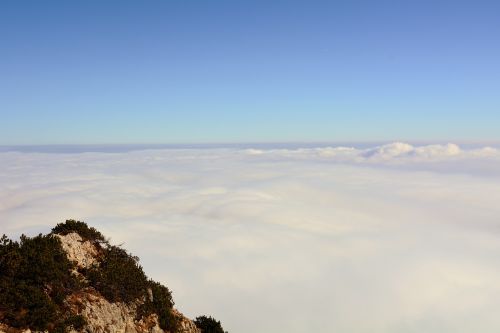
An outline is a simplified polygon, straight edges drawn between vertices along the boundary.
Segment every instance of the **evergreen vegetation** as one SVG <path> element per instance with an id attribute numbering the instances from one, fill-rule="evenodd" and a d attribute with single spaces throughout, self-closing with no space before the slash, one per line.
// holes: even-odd
<path id="1" fill-rule="evenodd" d="M 194 321 L 196 325 L 201 331 L 203 333 L 228 333 L 223 330 L 221 323 L 212 317 L 210 315 L 209 317 L 205 316 L 199 316 Z"/>
<path id="2" fill-rule="evenodd" d="M 86 223 L 79 221 L 71 220 L 67 220 L 63 223 L 58 223 L 52 230 L 52 234 L 66 235 L 70 233 L 78 233 L 84 241 L 90 241 L 94 243 L 108 243 L 103 235 L 93 227 L 89 227 Z"/>
<path id="3" fill-rule="evenodd" d="M 124 302 L 129 303 L 145 295 L 147 291 L 148 284 L 148 280 L 140 265 L 138 263 L 138 258 L 130 255 L 122 248 L 115 246 L 110 246 L 103 250 L 102 258 L 98 266 L 92 267 L 88 272 L 87 276 L 91 286 L 100 292 L 105 298 L 111 302 Z"/>
<path id="4" fill-rule="evenodd" d="M 148 286 L 148 295 L 144 303 L 138 308 L 138 317 L 142 317 L 154 313 L 158 314 L 159 324 L 162 329 L 171 332 L 176 332 L 179 325 L 179 319 L 174 315 L 172 311 L 174 303 L 172 297 L 170 290 L 166 287 L 155 281 L 149 279 Z"/>
<path id="5" fill-rule="evenodd" d="M 80 328 L 84 323 L 83 318 L 67 315 L 63 302 L 66 296 L 79 287 L 79 282 L 70 272 L 73 266 L 62 249 L 59 239 L 48 235 L 40 235 L 32 238 L 22 235 L 19 242 L 15 242 L 9 239 L 4 235 L 0 240 L 0 321 L 10 326 L 18 328 L 24 328 L 28 327 L 37 330 L 61 331 L 70 326 Z"/>

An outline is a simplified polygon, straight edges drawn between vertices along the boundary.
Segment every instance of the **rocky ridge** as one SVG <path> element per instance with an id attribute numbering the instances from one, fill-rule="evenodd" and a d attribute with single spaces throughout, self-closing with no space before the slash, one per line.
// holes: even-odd
<path id="1" fill-rule="evenodd" d="M 84 330 L 89 333 L 165 333 L 159 326 L 157 315 L 151 315 L 146 318 L 136 320 L 137 312 L 137 307 L 142 303 L 141 299 L 131 304 L 127 304 L 122 302 L 110 302 L 96 292 L 91 289 L 75 295 L 71 295 L 67 300 L 77 314 L 81 314 L 86 320 L 88 324 Z M 54 235 L 61 240 L 62 247 L 66 251 L 69 260 L 75 262 L 78 268 L 89 268 L 93 265 L 97 264 L 97 257 L 99 252 L 95 245 L 88 241 L 84 241 L 78 233 L 70 233 L 66 235 Z M 180 321 L 179 329 L 177 333 L 201 333 L 201 330 L 197 328 L 193 321 L 186 317 L 175 309 L 174 312 Z"/>
<path id="2" fill-rule="evenodd" d="M 138 309 L 146 301 L 145 297 L 139 298 L 132 302 L 113 302 L 108 300 L 93 287 L 85 287 L 65 297 L 64 305 L 71 310 L 71 314 L 83 317 L 85 325 L 77 331 L 71 327 L 65 332 L 74 333 L 197 333 L 202 333 L 201 329 L 197 327 L 194 321 L 186 317 L 176 309 L 172 308 L 171 313 L 178 323 L 176 331 L 163 330 L 160 326 L 158 314 L 154 313 L 144 316 L 138 315 Z M 77 276 L 81 280 L 87 279 L 81 272 L 99 265 L 99 257 L 101 252 L 99 246 L 92 242 L 84 239 L 76 232 L 64 234 L 54 234 L 60 241 L 61 245 L 69 260 L 75 264 L 72 274 Z M 14 328 L 0 322 L 0 333 L 31 333 L 31 329 Z M 148 290 L 149 299 L 153 302 L 153 291 Z"/>

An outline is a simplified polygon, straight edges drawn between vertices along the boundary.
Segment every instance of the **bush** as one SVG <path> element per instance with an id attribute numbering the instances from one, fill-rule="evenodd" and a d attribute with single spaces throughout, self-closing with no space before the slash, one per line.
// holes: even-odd
<path id="1" fill-rule="evenodd" d="M 9 281 L 3 278 L 0 284 L 0 304 L 1 321 L 12 327 L 21 328 L 29 327 L 36 330 L 42 331 L 47 329 L 49 325 L 55 321 L 57 317 L 57 307 L 45 293 L 39 288 L 27 285 L 25 281 Z"/>
<path id="2" fill-rule="evenodd" d="M 99 266 L 96 266 L 88 270 L 87 277 L 91 286 L 98 290 L 109 302 L 124 302 L 128 303 L 145 296 L 148 286 L 148 280 L 142 268 L 138 263 L 138 258 L 130 255 L 120 247 L 114 246 L 108 246 L 104 251 L 102 259 Z"/>
<path id="3" fill-rule="evenodd" d="M 196 318 L 194 322 L 199 329 L 200 329 L 202 333 L 228 333 L 223 330 L 223 329 L 220 322 L 211 317 L 204 316 L 200 316 Z"/>
<path id="4" fill-rule="evenodd" d="M 147 316 L 154 313 L 158 315 L 159 325 L 163 330 L 171 332 L 177 332 L 179 325 L 179 318 L 173 314 L 172 310 L 174 304 L 170 290 L 166 287 L 157 282 L 148 279 L 138 262 L 138 258 L 129 254 L 122 248 L 115 246 L 108 246 L 104 251 L 102 258 L 99 265 L 91 268 L 87 273 L 87 277 L 91 286 L 101 293 L 109 302 L 132 302 L 138 299 L 144 299 L 144 303 L 139 306 L 137 312 L 137 319 Z"/>
<path id="5" fill-rule="evenodd" d="M 148 284 L 148 288 L 151 292 L 151 295 L 147 294 L 145 301 L 138 309 L 137 313 L 138 319 L 145 316 L 155 313 L 158 315 L 159 325 L 163 330 L 171 332 L 176 332 L 179 325 L 179 321 L 178 317 L 174 315 L 172 311 L 174 303 L 172 297 L 170 290 L 166 287 L 155 281 L 149 279 Z"/>
<path id="6" fill-rule="evenodd" d="M 31 238 L 22 235 L 19 242 L 15 242 L 9 239 L 4 235 L 0 240 L 0 321 L 10 326 L 18 328 L 29 328 L 41 331 L 46 330 L 53 331 L 53 327 L 64 325 L 64 298 L 79 287 L 79 283 L 70 271 L 73 267 L 72 263 L 68 260 L 59 240 L 51 235 L 41 235 Z"/>
<path id="7" fill-rule="evenodd" d="M 52 230 L 52 234 L 66 235 L 70 233 L 76 232 L 81 236 L 83 240 L 88 241 L 95 243 L 107 243 L 105 237 L 98 231 L 94 228 L 89 226 L 84 222 L 73 220 L 67 220 L 63 223 L 58 223 Z"/>
<path id="8" fill-rule="evenodd" d="M 48 285 L 54 290 L 68 289 L 74 287 L 77 282 L 75 278 L 68 272 L 75 266 L 68 259 L 65 251 L 63 250 L 59 239 L 50 235 L 41 236 L 41 234 L 35 237 L 30 238 L 23 235 L 20 239 L 19 249 L 20 259 L 16 266 L 17 269 L 16 274 L 17 278 L 25 280 L 33 285 L 41 287 Z"/>

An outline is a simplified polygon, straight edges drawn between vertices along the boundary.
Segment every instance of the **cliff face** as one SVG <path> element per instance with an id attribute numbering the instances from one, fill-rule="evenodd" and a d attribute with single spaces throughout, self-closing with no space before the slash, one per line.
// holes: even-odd
<path id="1" fill-rule="evenodd" d="M 175 309 L 171 308 L 171 314 L 178 322 L 176 331 L 171 332 L 160 328 L 158 313 L 152 313 L 139 315 L 139 307 L 145 303 L 147 297 L 153 302 L 153 292 L 149 289 L 147 295 L 132 302 L 112 302 L 107 299 L 91 286 L 86 286 L 76 290 L 64 299 L 64 306 L 71 314 L 83 317 L 85 322 L 84 326 L 77 331 L 70 327 L 69 332 L 74 333 L 78 332 L 99 333 L 202 333 L 196 326 L 194 322 Z M 64 235 L 56 234 L 52 236 L 58 238 L 69 260 L 75 264 L 72 274 L 85 284 L 86 276 L 81 273 L 99 266 L 102 249 L 99 245 L 84 239 L 75 231 Z M 31 329 L 23 329 L 10 327 L 0 322 L 0 333 L 30 333 Z"/>

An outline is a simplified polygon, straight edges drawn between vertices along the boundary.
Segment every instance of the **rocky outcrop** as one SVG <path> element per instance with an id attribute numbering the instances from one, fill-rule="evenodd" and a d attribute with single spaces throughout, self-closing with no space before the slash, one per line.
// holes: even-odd
<path id="1" fill-rule="evenodd" d="M 66 298 L 65 303 L 70 309 L 72 314 L 80 315 L 87 321 L 85 327 L 79 332 L 73 330 L 68 333 L 201 333 L 192 320 L 186 317 L 176 309 L 172 310 L 174 315 L 179 319 L 179 328 L 177 332 L 165 332 L 160 328 L 158 318 L 156 314 L 152 314 L 142 318 L 137 318 L 137 308 L 146 300 L 140 299 L 130 303 L 110 302 L 107 300 L 94 289 L 89 287 L 78 291 L 72 294 Z M 62 248 L 67 254 L 69 260 L 75 263 L 77 269 L 73 272 L 82 279 L 85 277 L 76 270 L 84 270 L 98 265 L 101 248 L 88 241 L 83 240 L 78 233 L 74 232 L 66 235 L 55 234 L 54 237 L 58 237 L 61 242 Z M 29 330 L 22 330 L 13 328 L 0 323 L 0 333 L 36 333 Z M 151 292 L 148 292 L 149 297 L 152 298 Z"/>
<path id="2" fill-rule="evenodd" d="M 78 268 L 89 268 L 93 265 L 97 264 L 98 250 L 96 246 L 89 241 L 84 241 L 81 236 L 77 233 L 72 233 L 65 235 L 60 235 L 56 234 L 55 236 L 59 238 L 61 242 L 62 247 L 67 254 L 69 260 L 75 262 Z"/>
<path id="3" fill-rule="evenodd" d="M 197 327 L 194 322 L 186 317 L 181 313 L 174 309 L 174 313 L 180 320 L 180 322 L 179 333 L 201 333 L 201 332 Z"/>
<path id="4" fill-rule="evenodd" d="M 142 303 L 139 299 L 136 303 L 127 304 L 119 302 L 112 303 L 108 301 L 93 290 L 88 290 L 72 295 L 66 300 L 72 309 L 72 312 L 83 316 L 88 323 L 84 330 L 89 333 L 165 333 L 159 326 L 157 316 L 154 314 L 145 318 L 137 319 L 137 307 Z M 178 317 L 180 322 L 179 329 L 176 333 L 202 333 L 191 320 L 178 311 L 174 309 L 174 314 Z"/>
<path id="5" fill-rule="evenodd" d="M 85 329 L 88 333 L 164 333 L 159 326 L 156 314 L 139 320 L 136 319 L 136 310 L 140 302 L 129 304 L 119 302 L 111 303 L 97 293 L 92 290 L 86 290 L 72 295 L 66 300 L 72 309 L 72 312 L 83 316 L 88 323 Z"/>
<path id="6" fill-rule="evenodd" d="M 157 316 L 153 315 L 137 320 L 137 308 L 144 300 L 137 300 L 135 303 L 127 304 L 119 302 L 112 303 L 108 301 L 93 289 L 89 289 L 70 296 L 67 300 L 73 311 L 73 313 L 82 315 L 88 323 L 84 330 L 90 333 L 165 333 L 159 326 Z M 87 268 L 97 264 L 97 258 L 99 251 L 95 245 L 88 241 L 83 241 L 79 234 L 75 233 L 71 233 L 66 235 L 56 235 L 61 240 L 62 246 L 71 261 L 75 261 L 78 268 Z M 177 310 L 174 310 L 175 315 L 179 318 L 180 324 L 179 331 L 174 333 L 201 333 L 192 320 L 189 319 Z"/>

